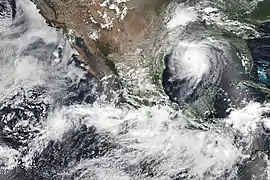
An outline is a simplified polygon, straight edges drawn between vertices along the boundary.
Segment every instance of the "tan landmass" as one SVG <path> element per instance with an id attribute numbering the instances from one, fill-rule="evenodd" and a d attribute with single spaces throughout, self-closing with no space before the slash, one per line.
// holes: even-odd
<path id="1" fill-rule="evenodd" d="M 92 56 L 91 59 L 87 59 L 84 52 L 74 43 L 74 47 L 84 59 L 91 67 L 94 74 L 102 74 L 105 61 L 98 57 L 105 57 L 109 54 L 117 54 L 120 56 L 131 51 L 134 51 L 134 47 L 135 47 L 145 41 L 151 34 L 151 30 L 159 24 L 159 12 L 161 8 L 169 2 L 169 0 L 132 0 L 125 2 L 122 0 L 109 0 L 107 5 L 105 1 L 97 0 L 43 0 L 35 1 L 33 0 L 48 23 L 51 23 L 63 29 L 66 34 L 70 29 L 74 30 L 74 35 L 83 39 L 89 51 L 97 57 Z M 114 3 L 118 6 L 108 5 Z"/>

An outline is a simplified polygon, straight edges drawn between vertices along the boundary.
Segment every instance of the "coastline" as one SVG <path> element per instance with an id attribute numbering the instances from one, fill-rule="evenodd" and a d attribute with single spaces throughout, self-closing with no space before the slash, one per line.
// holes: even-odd
<path id="1" fill-rule="evenodd" d="M 169 0 L 162 0 L 156 1 L 150 0 L 144 1 L 140 0 L 115 2 L 111 4 L 104 2 L 102 4 L 96 0 L 91 2 L 81 2 L 76 0 L 71 2 L 58 0 L 54 1 L 48 0 L 32 0 L 36 5 L 40 13 L 49 25 L 55 28 L 63 30 L 64 34 L 72 33 L 71 35 L 78 39 L 83 40 L 83 48 L 78 46 L 76 42 L 71 46 L 79 52 L 79 59 L 81 59 L 90 66 L 93 75 L 101 78 L 110 71 L 107 66 L 105 60 L 110 54 L 114 54 L 117 57 L 133 52 L 148 39 L 151 34 L 151 29 L 160 23 L 159 10 L 169 2 Z M 112 71 L 114 70 L 110 67 Z"/>

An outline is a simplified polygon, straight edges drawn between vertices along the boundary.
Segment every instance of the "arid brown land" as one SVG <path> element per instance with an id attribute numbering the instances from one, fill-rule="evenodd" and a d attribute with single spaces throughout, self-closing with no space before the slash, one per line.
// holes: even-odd
<path id="1" fill-rule="evenodd" d="M 80 55 L 90 66 L 94 74 L 102 76 L 104 69 L 104 62 L 103 58 L 112 53 L 120 56 L 134 50 L 133 48 L 145 41 L 151 33 L 152 27 L 156 26 L 159 22 L 159 12 L 170 0 L 130 0 L 126 2 L 123 0 L 107 0 L 103 1 L 99 0 L 33 0 L 43 16 L 49 24 L 60 27 L 66 33 L 72 32 L 77 41 L 73 45 Z"/>

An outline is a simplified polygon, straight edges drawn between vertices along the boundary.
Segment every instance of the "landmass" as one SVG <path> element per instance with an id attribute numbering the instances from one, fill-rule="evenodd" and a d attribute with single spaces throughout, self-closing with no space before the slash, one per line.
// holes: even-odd
<path id="1" fill-rule="evenodd" d="M 119 56 L 133 51 L 151 35 L 151 32 L 156 25 L 160 23 L 159 14 L 161 10 L 170 0 L 107 0 L 103 1 L 97 0 L 87 0 L 83 1 L 79 0 L 32 0 L 37 6 L 41 14 L 46 20 L 48 24 L 64 31 L 65 34 L 69 34 L 75 37 L 75 42 L 71 45 L 78 51 L 80 58 L 84 60 L 91 68 L 91 72 L 96 76 L 101 77 L 110 71 L 106 67 L 108 63 L 106 58 L 110 53 Z"/>

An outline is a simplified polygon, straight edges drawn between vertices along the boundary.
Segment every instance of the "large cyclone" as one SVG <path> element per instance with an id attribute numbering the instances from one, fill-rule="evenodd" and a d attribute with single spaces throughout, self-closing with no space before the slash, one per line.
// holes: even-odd
<path id="1" fill-rule="evenodd" d="M 222 91 L 231 96 L 235 96 L 235 88 L 229 86 L 239 79 L 241 72 L 243 72 L 243 68 L 241 62 L 237 49 L 232 45 L 224 41 L 214 40 L 209 38 L 204 40 L 195 42 L 196 41 L 191 42 L 185 41 L 179 43 L 174 47 L 170 53 L 164 57 L 165 67 L 163 74 L 163 86 L 167 95 L 168 95 L 173 102 L 177 102 L 178 104 L 191 103 L 196 101 L 204 96 L 208 96 L 209 101 L 206 103 L 210 103 L 210 99 L 217 98 L 218 91 Z"/>

